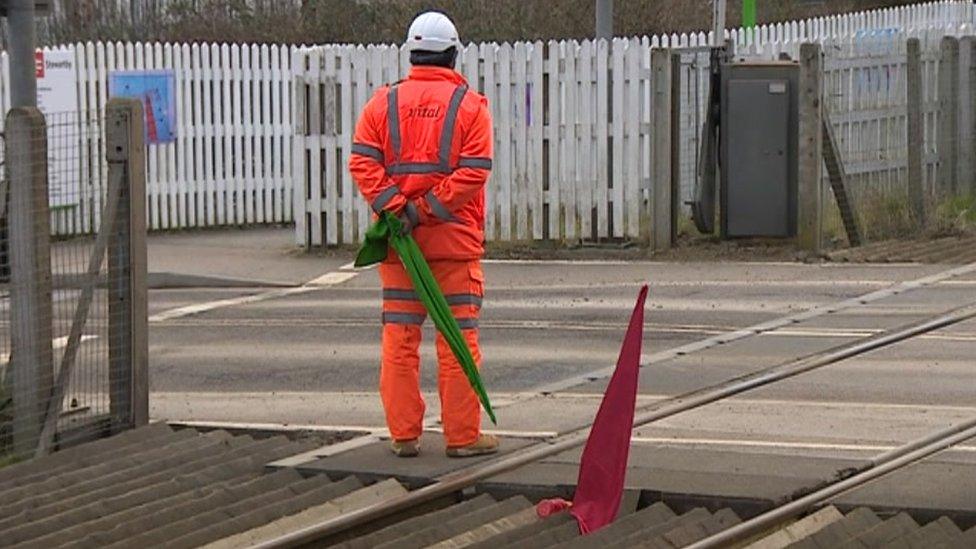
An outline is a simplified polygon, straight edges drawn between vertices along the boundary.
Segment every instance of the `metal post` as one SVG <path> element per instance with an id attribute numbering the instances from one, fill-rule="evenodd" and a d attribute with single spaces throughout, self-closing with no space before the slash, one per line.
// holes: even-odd
<path id="1" fill-rule="evenodd" d="M 957 148 L 959 143 L 958 95 L 959 89 L 959 41 L 956 37 L 947 36 L 942 39 L 940 46 L 940 54 L 938 89 L 940 107 L 939 112 L 939 127 L 938 146 L 939 158 L 938 179 L 939 183 L 938 194 L 941 197 L 953 196 L 957 192 L 958 158 Z"/>
<path id="2" fill-rule="evenodd" d="M 676 245 L 678 236 L 678 221 L 681 211 L 682 184 L 680 167 L 681 163 L 681 91 L 682 69 L 680 53 L 672 53 L 671 66 L 671 142 L 671 158 L 670 162 L 671 170 L 671 246 Z"/>
<path id="3" fill-rule="evenodd" d="M 114 431 L 148 424 L 148 336 L 146 228 L 145 209 L 145 159 L 144 116 L 141 101 L 130 99 L 116 98 L 109 101 L 106 110 L 106 153 L 110 181 L 120 178 L 118 206 L 108 245 L 109 364 L 110 408 Z"/>
<path id="4" fill-rule="evenodd" d="M 596 13 L 595 30 L 596 39 L 612 40 L 614 34 L 613 25 L 613 0 L 596 0 L 596 4 L 595 9 Z"/>
<path id="5" fill-rule="evenodd" d="M 798 197 L 798 243 L 801 249 L 813 252 L 819 252 L 821 245 L 822 213 L 823 128 L 822 50 L 820 44 L 810 43 L 803 43 L 800 50 L 799 130 Z"/>
<path id="6" fill-rule="evenodd" d="M 921 52 L 920 41 L 916 38 L 910 38 L 907 42 L 907 161 L 907 183 L 909 199 L 916 224 L 923 227 L 926 223 L 926 212 L 923 167 L 924 130 L 922 116 L 922 85 Z"/>
<path id="7" fill-rule="evenodd" d="M 713 0 L 713 40 L 711 46 L 718 47 L 724 45 L 725 39 L 724 35 L 726 24 L 726 0 Z"/>
<path id="8" fill-rule="evenodd" d="M 671 248 L 673 220 L 671 186 L 672 124 L 677 122 L 671 120 L 672 111 L 671 96 L 672 89 L 671 54 L 669 50 L 657 49 L 651 51 L 651 65 L 653 90 L 652 107 L 652 128 L 654 128 L 652 144 L 652 191 L 651 234 L 650 243 L 654 250 L 666 250 Z"/>
<path id="9" fill-rule="evenodd" d="M 36 106 L 35 40 L 35 11 L 34 0 L 7 0 L 7 25 L 9 48 L 9 63 L 11 103 L 11 107 L 31 107 Z"/>
<path id="10" fill-rule="evenodd" d="M 34 107 L 17 107 L 8 112 L 6 123 L 6 162 L 10 184 L 9 227 L 11 270 L 10 309 L 12 387 L 14 403 L 13 439 L 15 455 L 25 457 L 32 455 L 39 438 L 53 382 L 52 323 L 52 280 L 50 258 L 50 223 L 47 181 L 47 138 L 44 116 Z"/>

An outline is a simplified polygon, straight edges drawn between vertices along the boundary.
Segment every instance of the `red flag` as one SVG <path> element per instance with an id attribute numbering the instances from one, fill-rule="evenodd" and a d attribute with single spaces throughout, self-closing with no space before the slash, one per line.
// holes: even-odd
<path id="1" fill-rule="evenodd" d="M 607 388 L 582 455 L 577 486 L 570 511 L 577 520 L 582 536 L 593 532 L 611 523 L 618 513 L 622 497 L 634 419 L 643 331 L 644 306 L 648 290 L 646 284 L 640 291 L 618 359 L 614 373 Z"/>

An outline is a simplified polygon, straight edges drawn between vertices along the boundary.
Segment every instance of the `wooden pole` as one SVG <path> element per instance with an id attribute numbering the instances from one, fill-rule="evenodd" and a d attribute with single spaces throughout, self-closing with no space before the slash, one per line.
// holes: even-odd
<path id="1" fill-rule="evenodd" d="M 912 38 L 907 41 L 907 117 L 908 179 L 907 183 L 909 200 L 916 223 L 920 226 L 926 225 L 926 211 L 923 168 L 924 131 L 922 116 L 922 85 L 921 52 L 920 41 L 916 38 Z"/>
<path id="2" fill-rule="evenodd" d="M 672 244 L 672 229 L 674 221 L 672 206 L 672 141 L 672 102 L 672 76 L 671 54 L 670 50 L 656 49 L 651 52 L 652 83 L 654 92 L 652 103 L 652 163 L 653 169 L 652 188 L 652 231 L 650 243 L 655 251 L 670 249 Z"/>
<path id="3" fill-rule="evenodd" d="M 798 244 L 801 249 L 816 253 L 821 250 L 822 216 L 822 194 L 823 148 L 822 127 L 823 121 L 822 54 L 821 45 L 814 43 L 803 43 L 800 50 L 799 130 L 798 189 Z"/>
<path id="4" fill-rule="evenodd" d="M 109 169 L 109 177 L 120 177 L 122 181 L 117 211 L 108 246 L 109 300 L 109 320 L 110 407 L 114 431 L 148 424 L 148 337 L 145 193 L 145 161 L 144 118 L 141 101 L 117 98 L 109 101 L 106 111 L 106 153 Z"/>
<path id="5" fill-rule="evenodd" d="M 959 130 L 958 105 L 959 81 L 959 41 L 956 37 L 946 36 L 941 40 L 940 49 L 939 76 L 938 82 L 939 110 L 938 152 L 939 156 L 938 179 L 938 195 L 942 198 L 956 195 L 957 190 Z"/>
<path id="6" fill-rule="evenodd" d="M 11 379 L 14 409 L 13 432 L 14 455 L 20 457 L 32 456 L 39 439 L 53 384 L 52 322 L 53 318 L 50 249 L 50 218 L 48 196 L 47 141 L 45 120 L 40 111 L 32 107 L 17 107 L 8 112 L 6 123 L 6 163 L 10 185 L 9 226 L 11 273 L 10 299 L 11 361 Z"/>

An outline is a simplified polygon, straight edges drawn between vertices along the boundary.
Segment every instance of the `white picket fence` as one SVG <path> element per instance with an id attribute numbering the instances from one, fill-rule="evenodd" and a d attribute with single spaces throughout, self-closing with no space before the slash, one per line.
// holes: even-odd
<path id="1" fill-rule="evenodd" d="M 58 234 L 89 233 L 97 224 L 104 167 L 100 122 L 107 94 L 107 75 L 114 70 L 169 68 L 176 73 L 177 142 L 149 147 L 147 212 L 151 230 L 295 222 L 297 242 L 306 246 L 359 241 L 371 217 L 344 167 L 357 114 L 376 86 L 400 79 L 408 70 L 407 53 L 395 47 L 324 46 L 305 48 L 272 45 L 87 43 L 64 46 L 74 53 L 78 74 L 79 132 L 83 152 L 77 171 L 85 199 L 80 207 L 56 212 L 54 227 Z M 651 48 L 690 49 L 711 44 L 711 34 L 692 33 L 598 42 L 574 41 L 469 45 L 462 54 L 459 69 L 491 101 L 496 131 L 496 163 L 488 189 L 487 237 L 492 240 L 519 240 L 601 238 L 646 238 L 651 177 L 651 77 L 649 63 Z M 916 35 L 968 34 L 974 30 L 974 5 L 965 1 L 941 1 L 889 9 L 726 31 L 738 54 L 796 56 L 802 41 L 817 41 L 826 44 L 830 110 L 855 175 L 903 171 L 903 155 L 895 139 L 904 118 L 904 106 L 890 95 L 903 84 L 904 37 Z M 679 128 L 681 195 L 687 200 L 694 185 L 700 129 L 708 91 L 707 55 L 699 54 L 699 62 L 683 67 Z M 937 55 L 932 39 L 925 48 L 927 86 L 934 85 Z M 0 109 L 10 105 L 5 54 L 0 57 Z M 936 135 L 937 107 L 932 90 L 927 89 L 927 134 Z M 936 169 L 936 150 L 926 153 L 931 172 Z M 889 41 L 889 49 L 879 54 L 878 35 Z"/>
<path id="2" fill-rule="evenodd" d="M 175 77 L 176 141 L 147 147 L 147 219 L 151 230 L 292 222 L 293 217 L 292 140 L 292 47 L 275 45 L 88 43 L 65 46 L 74 53 L 78 88 L 64 92 L 77 94 L 80 126 L 76 133 L 82 153 L 77 165 L 78 189 L 82 199 L 78 206 L 53 213 L 52 228 L 59 235 L 86 234 L 99 225 L 100 199 L 106 172 L 101 128 L 108 91 L 108 75 L 115 70 L 172 69 Z M 0 88 L 0 105 L 5 113 L 9 105 L 9 83 L 5 77 Z M 7 75 L 7 54 L 2 55 L 0 77 Z"/>
<path id="3" fill-rule="evenodd" d="M 486 237 L 490 240 L 513 240 L 613 238 L 647 239 L 650 179 L 651 87 L 649 64 L 650 48 L 694 49 L 712 44 L 713 34 L 701 32 L 605 42 L 575 41 L 472 45 L 464 50 L 460 70 L 492 103 L 496 134 L 495 168 L 488 185 Z M 743 29 L 726 31 L 738 55 L 774 57 L 784 53 L 796 59 L 802 42 L 813 41 L 848 52 L 846 61 L 834 63 L 838 53 L 828 51 L 827 80 L 833 86 L 831 106 L 849 168 L 858 182 L 881 178 L 879 172 L 903 173 L 906 157 L 895 141 L 899 122 L 904 126 L 905 103 L 892 102 L 893 87 L 905 83 L 888 80 L 883 88 L 861 76 L 903 66 L 905 37 L 969 34 L 974 26 L 974 6 L 968 2 L 945 1 Z M 356 242 L 369 223 L 369 211 L 344 168 L 356 115 L 376 87 L 403 78 L 409 67 L 406 53 L 395 47 L 322 46 L 298 51 L 294 66 L 308 69 L 296 72 L 296 89 L 307 89 L 307 98 L 296 103 L 301 112 L 297 128 L 295 176 L 306 188 L 296 196 L 296 238 L 303 246 Z M 701 129 L 708 92 L 707 53 L 690 54 L 698 60 L 683 66 L 679 128 L 681 198 L 690 199 L 695 182 Z M 926 130 L 934 135 L 938 107 L 933 90 L 934 80 L 926 79 Z M 937 40 L 927 40 L 924 61 L 928 77 L 938 68 Z M 902 42 L 901 49 L 877 55 L 876 33 Z M 931 173 L 938 167 L 935 145 L 925 157 Z"/>
<path id="4" fill-rule="evenodd" d="M 603 42 L 562 42 L 471 45 L 460 54 L 459 68 L 473 87 L 488 97 L 494 119 L 495 168 L 487 188 L 486 236 L 489 240 L 576 239 L 583 237 L 622 237 L 638 234 L 650 173 L 650 51 L 648 38 Z M 313 245 L 357 242 L 369 222 L 369 212 L 343 164 L 350 150 L 354 120 L 376 87 L 398 80 L 409 68 L 408 53 L 394 46 L 364 47 L 327 46 L 302 52 L 298 66 L 308 66 L 296 85 L 307 90 L 305 98 L 299 92 L 296 152 L 301 158 L 296 173 L 306 184 L 306 194 L 295 213 L 298 236 Z"/>

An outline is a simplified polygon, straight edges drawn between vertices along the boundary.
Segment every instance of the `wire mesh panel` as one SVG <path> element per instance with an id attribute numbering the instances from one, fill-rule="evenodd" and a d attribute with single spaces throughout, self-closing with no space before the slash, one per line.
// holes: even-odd
<path id="1" fill-rule="evenodd" d="M 971 39 L 958 40 L 941 28 L 906 32 L 895 30 L 860 33 L 845 39 L 825 43 L 824 113 L 831 124 L 858 215 L 868 241 L 916 235 L 921 231 L 951 231 L 957 206 L 972 202 L 972 185 L 974 77 Z M 835 239 L 839 231 L 838 216 L 831 200 L 827 200 L 826 238 Z M 909 49 L 909 40 L 917 40 L 917 50 Z"/>
<path id="2" fill-rule="evenodd" d="M 83 120 L 75 113 L 54 113 L 44 117 L 34 109 L 16 109 L 7 117 L 2 150 L 4 195 L 8 198 L 2 213 L 7 227 L 7 268 L 0 297 L 0 443 L 0 456 L 22 458 L 46 452 L 63 445 L 105 434 L 131 423 L 132 360 L 132 224 L 128 199 L 133 196 L 129 183 L 134 170 L 123 161 L 111 162 L 111 154 L 98 152 L 98 163 L 90 162 L 101 143 L 100 131 L 133 126 L 130 113 L 110 111 L 103 120 Z M 96 230 L 91 236 L 59 237 L 54 227 L 82 223 L 84 219 Z M 144 205 L 140 200 L 136 219 L 144 219 Z M 124 157 L 127 147 L 112 145 Z"/>
<path id="3" fill-rule="evenodd" d="M 695 185 L 701 175 L 700 148 L 710 90 L 710 79 L 709 75 L 710 55 L 708 48 L 689 48 L 673 50 L 678 59 L 675 65 L 678 97 L 674 99 L 679 102 L 678 120 L 673 122 L 677 127 L 678 142 L 674 145 L 678 148 L 679 165 L 674 168 L 679 171 L 681 204 L 686 204 L 694 198 Z"/>
<path id="4" fill-rule="evenodd" d="M 65 380 L 58 432 L 79 427 L 83 431 L 98 428 L 96 419 L 109 413 L 108 360 L 109 356 L 107 263 L 105 249 L 97 250 L 95 235 L 75 238 L 56 238 L 51 245 L 54 368 L 56 376 Z M 91 170 L 89 150 L 96 142 L 100 124 L 81 123 L 75 113 L 57 113 L 47 116 L 48 150 L 48 184 L 52 226 L 70 227 L 91 224 L 97 229 L 106 200 L 105 172 Z M 70 351 L 77 354 L 72 358 L 66 355 L 73 330 L 77 343 Z M 63 368 L 70 368 L 70 372 L 61 373 Z"/>

